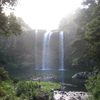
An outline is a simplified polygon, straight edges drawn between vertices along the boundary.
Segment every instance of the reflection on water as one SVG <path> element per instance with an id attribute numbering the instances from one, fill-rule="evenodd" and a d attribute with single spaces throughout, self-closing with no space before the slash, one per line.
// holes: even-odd
<path id="1" fill-rule="evenodd" d="M 42 81 L 49 82 L 63 83 L 66 84 L 73 84 L 69 86 L 66 86 L 66 91 L 73 91 L 71 90 L 76 91 L 86 91 L 85 86 L 84 88 L 84 83 L 78 80 L 74 80 L 71 78 L 72 76 L 73 75 L 79 71 L 73 70 L 67 70 L 63 71 L 57 70 L 35 70 L 29 69 L 31 70 L 19 70 L 21 71 L 17 70 L 10 70 L 9 73 L 11 77 L 15 77 L 20 79 L 22 80 L 26 80 L 35 81 L 39 79 L 37 78 L 41 78 Z M 77 87 L 72 86 L 74 85 Z"/>
<path id="2" fill-rule="evenodd" d="M 64 78 L 64 71 L 61 71 L 60 74 L 60 81 L 61 83 L 65 83 Z"/>

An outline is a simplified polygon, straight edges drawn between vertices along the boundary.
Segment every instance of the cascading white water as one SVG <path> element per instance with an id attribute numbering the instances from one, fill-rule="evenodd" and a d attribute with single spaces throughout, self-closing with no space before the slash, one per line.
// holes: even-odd
<path id="1" fill-rule="evenodd" d="M 50 46 L 51 40 L 50 42 L 52 33 L 51 31 L 49 34 L 47 46 L 47 53 L 46 51 L 47 55 L 47 59 L 46 64 L 48 69 L 50 69 L 51 61 L 51 50 Z"/>
<path id="2" fill-rule="evenodd" d="M 49 32 L 46 32 L 44 35 L 43 44 L 43 48 L 42 61 L 42 70 L 46 70 L 47 69 L 46 66 L 46 62 L 47 58 L 46 60 L 47 56 L 46 54 L 48 53 L 46 53 L 47 51 L 48 40 L 49 36 Z"/>
<path id="3" fill-rule="evenodd" d="M 43 49 L 42 60 L 42 70 L 47 70 L 48 68 L 48 66 L 47 66 L 50 62 L 49 63 L 50 59 L 49 61 L 50 55 L 49 57 L 50 53 L 50 38 L 52 33 L 48 32 L 47 31 L 44 35 L 43 45 Z"/>
<path id="4" fill-rule="evenodd" d="M 37 70 L 38 66 L 37 68 L 38 58 L 37 48 L 38 36 L 38 32 L 39 31 L 35 30 L 35 67 Z"/>
<path id="5" fill-rule="evenodd" d="M 59 70 L 64 70 L 64 40 L 63 31 L 61 31 L 59 37 L 60 41 L 59 39 Z"/>

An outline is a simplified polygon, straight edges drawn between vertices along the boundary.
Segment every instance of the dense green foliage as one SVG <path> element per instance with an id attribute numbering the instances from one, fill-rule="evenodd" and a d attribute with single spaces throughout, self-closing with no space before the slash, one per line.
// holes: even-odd
<path id="1" fill-rule="evenodd" d="M 3 9 L 4 8 L 0 7 L 0 37 L 1 35 L 10 36 L 11 34 L 18 35 L 22 33 L 22 32 L 20 24 L 17 22 L 17 18 L 15 17 L 13 13 L 12 13 L 8 16 L 7 17 L 3 11 Z"/>
<path id="2" fill-rule="evenodd" d="M 95 100 L 100 100 L 100 73 L 97 75 L 96 75 L 89 77 L 89 79 L 86 85 L 86 87 L 91 94 L 93 95 L 92 99 Z M 90 99 L 91 100 L 91 96 Z"/>
<path id="3" fill-rule="evenodd" d="M 4 69 L 2 66 L 0 69 L 0 81 L 9 80 L 8 72 L 5 70 Z"/>
<path id="4" fill-rule="evenodd" d="M 21 26 L 18 21 L 18 18 L 12 13 L 9 15 L 7 17 L 3 9 L 3 6 L 7 6 L 6 5 L 8 1 L 9 6 L 8 7 L 9 10 L 9 7 L 14 7 L 16 5 L 17 1 L 18 0 L 13 0 L 15 1 L 11 0 L 10 1 L 8 0 L 2 0 L 2 2 L 0 1 L 1 2 L 0 5 L 0 66 L 3 64 L 8 62 L 8 67 L 11 62 L 12 64 L 12 65 L 16 67 L 17 66 L 13 63 L 12 63 L 11 59 L 14 59 L 10 57 L 9 59 L 9 54 L 12 54 L 10 52 L 13 52 L 9 50 L 9 48 L 12 48 L 14 53 L 14 46 L 10 46 L 8 43 L 8 41 L 7 41 L 10 36 L 12 35 L 17 36 L 15 35 L 20 35 L 22 32 Z"/>
<path id="5" fill-rule="evenodd" d="M 99 54 L 100 50 L 100 47 L 99 49 L 100 45 L 100 17 L 96 17 L 98 18 L 95 18 L 87 24 L 87 30 L 85 34 L 85 38 L 87 46 L 88 53 L 87 51 L 86 55 L 97 64 L 95 65 L 99 67 L 97 68 L 100 69 L 99 65 L 100 67 L 100 52 Z"/>
<path id="6" fill-rule="evenodd" d="M 67 17 L 63 18 L 59 26 L 59 29 L 64 31 L 68 32 L 69 28 L 73 28 L 74 32 L 75 31 L 74 29 L 77 25 L 76 31 L 76 35 L 74 39 L 75 40 L 70 40 L 70 42 L 72 46 L 73 47 L 74 47 L 73 51 L 70 52 L 73 53 L 73 58 L 71 60 L 73 59 L 73 64 L 72 64 L 73 66 L 91 68 L 94 66 L 98 66 L 98 70 L 99 69 L 100 53 L 99 55 L 100 49 L 99 50 L 100 42 L 99 44 L 100 40 L 100 10 L 99 12 L 100 6 L 100 0 L 96 3 L 94 2 L 95 0 L 90 2 L 90 1 L 87 0 L 83 2 L 83 9 L 79 8 L 71 15 Z M 71 35 L 71 32 L 70 33 Z"/>
<path id="7" fill-rule="evenodd" d="M 5 5 L 7 3 L 12 6 L 15 6 L 18 2 L 18 0 L 0 0 L 0 6 Z"/>
<path id="8" fill-rule="evenodd" d="M 60 30 L 67 31 L 68 29 L 68 23 L 73 21 L 77 26 L 76 36 L 74 40 L 72 41 L 71 42 L 72 47 L 74 47 L 73 54 L 73 63 L 72 65 L 77 68 L 82 67 L 86 70 L 96 69 L 100 71 L 100 0 L 96 3 L 95 4 L 95 0 L 84 0 L 82 4 L 83 4 L 83 9 L 80 8 L 76 10 L 72 17 L 72 15 L 71 14 L 71 18 L 70 22 L 69 22 L 68 18 L 66 18 L 61 22 L 60 26 Z M 100 74 L 90 77 L 87 83 L 86 87 L 88 90 L 92 95 L 90 98 L 94 100 L 100 100 Z M 65 23 L 67 24 L 64 24 Z"/>
<path id="9" fill-rule="evenodd" d="M 9 79 L 8 76 L 9 78 L 7 71 L 4 70 L 4 68 L 0 68 L 0 81 L 1 79 L 0 84 L 0 100 L 53 100 L 53 91 L 51 90 L 57 89 L 61 89 L 61 85 L 57 84 L 58 83 L 45 82 L 41 82 L 40 80 L 36 82 L 30 81 L 18 81 L 18 79 L 8 80 Z M 1 78 L 2 76 L 2 80 Z"/>
<path id="10" fill-rule="evenodd" d="M 25 81 L 20 81 L 17 83 L 16 84 L 11 81 L 2 81 L 0 84 L 0 100 L 53 100 L 53 93 L 52 89 L 59 89 L 62 87 L 58 84 L 56 83 L 52 83 L 40 82 L 42 83 L 37 82 Z M 41 83 L 41 87 L 39 86 Z"/>
<path id="11" fill-rule="evenodd" d="M 54 97 L 52 97 L 53 95 L 51 91 L 53 89 L 59 89 L 60 87 L 61 86 L 56 83 L 52 83 L 48 82 L 50 83 L 46 82 L 48 83 L 44 82 L 36 82 L 22 81 L 24 82 L 19 82 L 17 87 L 16 94 L 17 92 L 17 96 L 19 96 L 23 95 L 23 94 L 29 98 L 29 100 L 31 99 L 34 100 L 34 99 L 37 100 L 50 100 Z"/>

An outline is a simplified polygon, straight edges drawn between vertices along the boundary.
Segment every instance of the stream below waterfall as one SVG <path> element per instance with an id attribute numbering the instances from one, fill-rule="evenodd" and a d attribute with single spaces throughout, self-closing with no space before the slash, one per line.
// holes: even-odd
<path id="1" fill-rule="evenodd" d="M 62 86 L 63 84 L 63 90 L 66 91 L 86 91 L 84 84 L 85 84 L 84 81 L 80 80 L 76 80 L 72 79 L 72 76 L 76 73 L 80 71 L 78 70 L 61 70 L 63 71 L 57 70 L 37 70 L 29 69 L 27 70 L 9 70 L 10 77 L 15 78 L 20 78 L 18 79 L 22 80 L 37 81 L 39 77 L 40 79 L 41 77 L 41 81 L 49 82 L 53 82 L 60 83 Z"/>

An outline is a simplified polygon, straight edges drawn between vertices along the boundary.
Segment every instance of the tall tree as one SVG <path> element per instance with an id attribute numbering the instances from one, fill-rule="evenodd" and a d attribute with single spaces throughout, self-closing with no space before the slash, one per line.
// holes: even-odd
<path id="1" fill-rule="evenodd" d="M 100 70 L 100 52 L 99 54 L 100 50 L 100 14 L 99 10 L 100 6 L 100 0 L 99 1 L 95 9 L 94 10 L 93 15 L 94 13 L 94 19 L 90 21 L 87 25 L 87 31 L 85 33 L 85 38 L 84 38 L 86 42 L 88 48 L 87 49 L 88 52 L 86 53 L 89 58 L 93 60 L 96 64 L 98 69 Z"/>
<path id="2" fill-rule="evenodd" d="M 10 55 L 7 55 L 10 47 L 11 48 L 12 48 L 14 52 L 14 46 L 11 46 L 9 45 L 7 39 L 8 41 L 8 36 L 13 35 L 18 35 L 22 33 L 22 30 L 20 25 L 17 20 L 17 19 L 14 15 L 13 13 L 8 16 L 7 17 L 4 11 L 3 12 L 4 7 L 8 2 L 9 7 L 13 7 L 17 4 L 17 0 L 0 0 L 0 65 L 2 63 L 6 63 L 9 58 L 12 58 L 8 56 Z"/>
<path id="3" fill-rule="evenodd" d="M 7 3 L 12 6 L 16 6 L 17 3 L 18 5 L 18 0 L 0 0 L 0 6 L 5 5 Z"/>
<path id="4" fill-rule="evenodd" d="M 17 21 L 17 18 L 13 15 L 15 14 L 11 14 L 8 16 L 6 16 L 4 10 L 3 12 L 4 7 L 7 3 L 11 6 L 8 7 L 12 7 L 16 5 L 18 1 L 16 0 L 0 0 L 1 4 L 0 2 L 0 35 L 9 35 L 13 34 L 17 35 L 21 33 L 21 27 Z"/>

